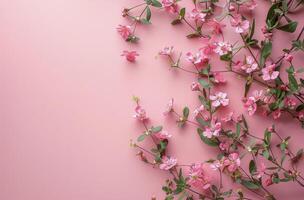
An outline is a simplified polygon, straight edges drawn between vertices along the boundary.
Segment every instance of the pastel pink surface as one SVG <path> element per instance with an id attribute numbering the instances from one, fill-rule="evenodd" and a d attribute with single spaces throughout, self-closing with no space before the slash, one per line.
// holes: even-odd
<path id="1" fill-rule="evenodd" d="M 176 49 L 194 51 L 202 44 L 196 40 L 190 41 L 183 36 L 189 29 L 184 26 L 174 27 L 170 25 L 171 17 L 157 10 L 152 17 L 153 24 L 144 28 L 139 27 L 138 32 L 142 39 L 138 45 L 125 44 L 115 31 L 117 24 L 128 22 L 121 18 L 121 11 L 124 5 L 130 5 L 141 1 L 122 0 L 118 1 L 92 0 L 88 1 L 80 0 L 54 0 L 50 1 L 32 0 L 1 0 L 0 5 L 0 99 L 0 199 L 11 200 L 87 200 L 148 199 L 153 195 L 163 197 L 161 186 L 167 176 L 165 172 L 150 167 L 139 161 L 133 149 L 129 148 L 129 140 L 138 136 L 143 129 L 132 117 L 134 104 L 131 100 L 132 95 L 141 96 L 143 105 L 154 122 L 159 124 L 164 123 L 165 127 L 173 136 L 170 146 L 170 153 L 178 158 L 180 163 L 189 163 L 210 158 L 216 154 L 200 142 L 194 127 L 188 126 L 181 130 L 177 128 L 172 118 L 164 119 L 162 113 L 170 97 L 175 97 L 177 107 L 181 109 L 185 105 L 199 105 L 195 95 L 190 90 L 190 84 L 194 80 L 194 76 L 169 69 L 167 62 L 155 55 L 164 46 L 174 44 Z M 243 81 L 232 75 L 227 75 L 228 83 L 223 89 L 228 92 L 231 102 L 230 110 L 235 110 L 238 114 L 243 112 L 240 97 L 243 91 Z M 293 139 L 291 148 L 297 149 L 303 145 L 303 132 L 297 123 L 286 117 L 277 122 L 277 126 L 284 136 L 292 135 Z M 301 188 L 292 183 L 280 188 L 274 186 L 270 188 L 281 199 L 301 199 Z M 258 116 L 250 118 L 251 126 L 256 134 L 260 134 L 274 121 Z M 136 63 L 130 64 L 120 56 L 122 50 L 137 50 L 140 55 Z M 258 25 L 261 26 L 266 12 L 266 3 L 262 1 L 256 12 Z M 289 47 L 288 40 L 279 34 L 275 39 L 279 41 L 276 47 Z M 240 40 L 228 31 L 227 36 L 233 41 Z M 280 55 L 280 48 L 274 48 L 274 55 Z M 303 63 L 303 57 L 296 63 Z M 219 69 L 224 65 L 218 62 Z"/>

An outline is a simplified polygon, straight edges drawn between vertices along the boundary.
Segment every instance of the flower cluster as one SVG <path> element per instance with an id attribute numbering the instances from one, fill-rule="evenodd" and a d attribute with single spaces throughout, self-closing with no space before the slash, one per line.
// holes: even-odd
<path id="1" fill-rule="evenodd" d="M 153 166 L 166 171 L 172 175 L 172 179 L 168 179 L 162 188 L 166 194 L 166 200 L 172 200 L 176 195 L 181 199 L 248 199 L 242 191 L 231 189 L 234 187 L 222 184 L 222 176 L 225 174 L 238 184 L 262 199 L 271 200 L 275 199 L 274 195 L 266 188 L 272 185 L 287 182 L 295 182 L 304 188 L 304 179 L 297 167 L 304 151 L 300 149 L 295 153 L 290 150 L 289 144 L 291 136 L 284 137 L 279 134 L 274 125 L 265 129 L 264 137 L 259 137 L 249 129 L 248 123 L 243 114 L 237 114 L 231 111 L 224 116 L 222 111 L 229 110 L 230 96 L 219 85 L 226 83 L 225 75 L 231 74 L 244 79 L 244 96 L 240 97 L 243 103 L 244 110 L 250 117 L 260 113 L 264 118 L 270 116 L 274 119 L 279 119 L 283 115 L 290 115 L 291 119 L 297 120 L 304 128 L 304 82 L 300 74 L 303 70 L 294 67 L 295 52 L 302 54 L 304 50 L 304 41 L 302 37 L 304 27 L 298 30 L 298 23 L 289 16 L 290 12 L 302 8 L 303 4 L 287 0 L 269 1 L 269 9 L 266 18 L 266 22 L 260 30 L 263 38 L 258 38 L 257 29 L 253 12 L 259 5 L 257 0 L 224 0 L 220 6 L 218 1 L 203 1 L 193 0 L 194 6 L 190 9 L 181 7 L 178 0 L 145 0 L 143 3 L 123 10 L 122 16 L 133 21 L 128 25 L 119 25 L 117 31 L 125 41 L 135 43 L 140 39 L 135 35 L 137 24 L 150 24 L 153 9 L 163 10 L 173 16 L 172 25 L 185 24 L 193 31 L 186 34 L 189 39 L 198 38 L 202 48 L 186 53 L 184 57 L 180 51 L 176 56 L 176 49 L 170 45 L 159 51 L 159 55 L 169 62 L 171 68 L 195 75 L 195 79 L 189 88 L 197 94 L 200 104 L 192 111 L 186 106 L 181 110 L 174 105 L 174 98 L 170 99 L 163 112 L 164 116 L 173 115 L 176 119 L 177 125 L 181 127 L 189 124 L 196 126 L 198 135 L 203 143 L 218 150 L 218 154 L 214 158 L 188 165 L 180 165 L 177 159 L 172 155 L 168 155 L 166 150 L 173 136 L 161 126 L 152 126 L 146 112 L 139 102 L 139 98 L 134 98 L 136 104 L 134 117 L 141 123 L 145 129 L 131 145 L 139 150 L 141 160 Z M 276 60 L 272 54 L 273 36 L 276 31 L 291 33 L 299 30 L 296 38 L 290 43 L 290 48 L 282 49 L 282 55 Z M 233 31 L 240 39 L 235 42 L 225 40 L 224 30 L 226 26 L 223 20 L 229 23 Z M 124 51 L 122 55 L 130 62 L 134 62 L 139 54 L 135 51 Z M 214 70 L 211 59 L 220 59 L 226 67 L 221 70 Z M 149 137 L 155 146 L 150 150 L 138 144 Z M 208 175 L 208 170 L 216 170 L 219 174 L 219 181 L 211 179 Z M 191 68 L 182 66 L 181 59 L 185 59 Z M 253 83 L 260 86 L 259 90 L 252 90 Z M 139 15 L 133 13 L 134 9 L 142 9 Z M 278 147 L 279 151 L 274 151 L 274 147 Z"/>

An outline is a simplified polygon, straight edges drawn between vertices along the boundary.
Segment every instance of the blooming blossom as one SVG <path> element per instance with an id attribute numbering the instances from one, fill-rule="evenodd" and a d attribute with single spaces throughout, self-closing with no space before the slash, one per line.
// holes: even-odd
<path id="1" fill-rule="evenodd" d="M 148 119 L 147 115 L 146 117 L 146 112 L 142 107 L 138 105 L 135 109 L 135 115 L 134 113 L 133 117 L 141 121 L 149 120 Z"/>
<path id="2" fill-rule="evenodd" d="M 170 56 L 173 52 L 173 46 L 169 47 L 168 45 L 167 47 L 163 47 L 165 48 L 163 49 L 159 52 L 159 56 L 160 55 Z"/>
<path id="3" fill-rule="evenodd" d="M 278 109 L 272 112 L 272 114 L 273 118 L 276 119 L 280 118 L 280 117 L 282 113 L 280 109 Z"/>
<path id="4" fill-rule="evenodd" d="M 193 9 L 189 14 L 189 18 L 197 23 L 200 22 L 205 22 L 205 18 L 207 14 L 206 13 L 202 13 L 197 10 L 198 9 Z"/>
<path id="5" fill-rule="evenodd" d="M 227 157 L 224 161 L 224 166 L 226 166 L 229 172 L 233 172 L 237 170 L 237 169 L 240 165 L 240 163 L 241 161 L 238 153 L 231 153 L 230 155 L 229 153 L 228 159 Z"/>
<path id="6" fill-rule="evenodd" d="M 204 46 L 201 48 L 200 49 L 200 50 L 204 55 L 209 56 L 207 55 L 212 55 L 214 52 L 215 47 L 216 49 L 216 38 L 214 34 L 213 36 L 210 37 L 212 38 L 202 38 L 202 42 Z"/>
<path id="7" fill-rule="evenodd" d="M 231 26 L 235 28 L 235 32 L 238 33 L 244 33 L 248 31 L 249 27 L 249 21 L 247 20 L 242 20 L 242 16 L 240 15 L 236 15 L 232 17 L 230 21 L 231 25 Z"/>
<path id="8" fill-rule="evenodd" d="M 210 186 L 210 182 L 209 178 L 206 174 L 203 168 L 203 164 L 192 164 L 189 169 L 188 173 L 189 179 L 188 184 L 189 184 L 194 187 L 201 188 L 205 190 L 209 188 Z"/>
<path id="9" fill-rule="evenodd" d="M 121 55 L 121 56 L 125 56 L 126 59 L 130 62 L 134 62 L 136 60 L 136 56 L 140 56 L 139 55 L 136 51 L 126 51 L 125 49 Z"/>
<path id="10" fill-rule="evenodd" d="M 233 118 L 234 112 L 231 112 L 225 116 L 221 119 L 223 122 L 229 122 L 233 121 Z"/>
<path id="11" fill-rule="evenodd" d="M 223 163 L 219 160 L 214 161 L 211 165 L 210 163 L 210 168 L 215 171 L 215 170 L 219 170 L 223 165 Z"/>
<path id="12" fill-rule="evenodd" d="M 202 105 L 198 108 L 197 108 L 193 111 L 194 115 L 194 118 L 197 118 L 202 111 L 204 111 L 204 105 Z"/>
<path id="13" fill-rule="evenodd" d="M 192 52 L 188 52 L 186 55 L 186 60 L 196 65 L 204 64 L 205 63 L 209 61 L 209 58 L 201 51 L 200 51 L 195 54 L 190 53 Z"/>
<path id="14" fill-rule="evenodd" d="M 279 71 L 275 71 L 275 64 L 269 64 L 264 68 L 262 70 L 263 75 L 262 76 L 263 80 L 267 81 L 276 79 L 279 75 Z"/>
<path id="15" fill-rule="evenodd" d="M 248 98 L 247 99 L 244 105 L 244 106 L 247 110 L 249 115 L 251 116 L 255 113 L 257 109 L 257 105 L 256 102 L 257 100 L 253 97 L 252 96 Z"/>
<path id="16" fill-rule="evenodd" d="M 212 122 L 210 127 L 206 127 L 203 133 L 204 136 L 208 138 L 212 138 L 213 136 L 218 137 L 222 129 L 221 123 L 219 122 Z"/>
<path id="17" fill-rule="evenodd" d="M 297 103 L 296 100 L 288 97 L 287 96 L 284 100 L 284 102 L 285 106 L 291 109 L 294 109 L 295 108 Z"/>
<path id="18" fill-rule="evenodd" d="M 257 179 L 261 178 L 265 173 L 267 168 L 266 167 L 265 163 L 263 162 L 261 162 L 259 167 L 255 176 Z"/>
<path id="19" fill-rule="evenodd" d="M 222 29 L 227 25 L 222 24 L 215 19 L 208 21 L 207 24 L 212 30 L 212 34 L 213 33 L 217 35 L 221 34 L 223 33 Z"/>
<path id="20" fill-rule="evenodd" d="M 163 130 L 159 132 L 154 134 L 154 135 L 157 139 L 162 140 L 168 139 L 172 137 L 173 136 L 166 131 Z"/>
<path id="21" fill-rule="evenodd" d="M 164 156 L 163 158 L 162 156 L 162 164 L 159 165 L 159 168 L 163 170 L 169 170 L 174 167 L 177 163 L 177 159 L 176 158 Z"/>
<path id="22" fill-rule="evenodd" d="M 224 140 L 226 141 L 223 141 L 220 143 L 219 148 L 223 151 L 228 151 L 230 146 L 230 142 L 228 140 Z"/>
<path id="23" fill-rule="evenodd" d="M 127 40 L 132 34 L 131 26 L 125 25 L 119 25 L 117 28 L 118 33 L 121 35 L 124 40 Z"/>
<path id="24" fill-rule="evenodd" d="M 218 72 L 214 72 L 213 74 L 214 78 L 214 82 L 217 83 L 226 83 L 226 80 L 222 74 Z"/>
<path id="25" fill-rule="evenodd" d="M 220 55 L 221 56 L 225 55 L 231 52 L 232 50 L 232 45 L 230 43 L 226 42 L 217 42 L 216 45 L 216 49 L 215 47 L 214 52 Z"/>
<path id="26" fill-rule="evenodd" d="M 178 7 L 176 3 L 176 0 L 162 0 L 162 6 L 166 11 L 174 14 L 175 13 L 178 11 Z"/>
<path id="27" fill-rule="evenodd" d="M 173 111 L 173 108 L 174 100 L 175 99 L 171 98 L 168 103 L 164 112 L 163 113 L 165 116 L 169 114 L 169 113 Z"/>
<path id="28" fill-rule="evenodd" d="M 200 89 L 200 84 L 197 82 L 192 82 L 191 86 L 191 90 L 194 91 L 199 91 Z"/>
<path id="29" fill-rule="evenodd" d="M 212 102 L 212 106 L 215 107 L 219 107 L 220 105 L 225 106 L 227 106 L 229 103 L 229 99 L 227 97 L 227 93 L 219 92 L 214 95 L 210 95 L 210 99 Z"/>
<path id="30" fill-rule="evenodd" d="M 285 53 L 284 56 L 284 60 L 290 62 L 292 62 L 293 58 L 294 57 L 290 54 Z"/>
<path id="31" fill-rule="evenodd" d="M 241 65 L 241 69 L 243 69 L 246 73 L 250 73 L 254 71 L 258 68 L 258 64 L 256 63 L 254 58 L 251 56 L 246 56 L 245 61 L 245 63 L 242 67 Z"/>

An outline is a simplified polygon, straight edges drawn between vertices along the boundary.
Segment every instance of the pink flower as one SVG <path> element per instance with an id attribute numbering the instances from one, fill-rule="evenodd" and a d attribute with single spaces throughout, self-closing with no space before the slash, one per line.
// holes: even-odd
<path id="1" fill-rule="evenodd" d="M 204 45 L 200 50 L 203 54 L 207 56 L 213 54 L 214 52 L 215 47 L 216 49 L 216 39 L 214 35 L 210 38 L 202 38 L 202 41 Z"/>
<path id="2" fill-rule="evenodd" d="M 300 111 L 298 114 L 298 118 L 300 121 L 304 121 L 304 111 Z"/>
<path id="3" fill-rule="evenodd" d="M 148 119 L 148 117 L 146 115 L 146 111 L 138 105 L 135 109 L 135 115 L 134 113 L 133 117 L 141 121 L 149 120 Z"/>
<path id="4" fill-rule="evenodd" d="M 198 117 L 200 113 L 204 111 L 204 105 L 202 105 L 198 108 L 197 108 L 193 111 L 194 115 L 194 118 L 197 118 Z"/>
<path id="5" fill-rule="evenodd" d="M 255 178 L 259 179 L 260 178 L 265 174 L 267 168 L 266 167 L 265 163 L 263 161 L 262 163 L 261 161 L 260 166 L 255 176 Z"/>
<path id="6" fill-rule="evenodd" d="M 222 28 L 223 28 L 227 25 L 222 24 L 215 19 L 213 17 L 213 20 L 209 21 L 208 21 L 207 25 L 212 29 L 212 33 L 216 34 L 217 35 L 221 34 L 223 33 Z"/>
<path id="7" fill-rule="evenodd" d="M 204 22 L 205 20 L 206 15 L 207 15 L 206 13 L 202 13 L 197 10 L 198 9 L 193 9 L 189 14 L 189 18 L 197 23 L 200 22 Z"/>
<path id="8" fill-rule="evenodd" d="M 135 62 L 136 58 L 136 56 L 140 56 L 139 55 L 136 51 L 126 51 L 125 49 L 121 55 L 121 56 L 125 56 L 128 61 L 131 62 Z"/>
<path id="9" fill-rule="evenodd" d="M 164 156 L 162 159 L 162 164 L 159 165 L 159 168 L 163 170 L 169 170 L 174 167 L 177 163 L 177 159 L 176 159 L 172 157 L 170 157 Z"/>
<path id="10" fill-rule="evenodd" d="M 192 82 L 191 86 L 191 90 L 194 91 L 199 91 L 200 89 L 200 84 L 197 82 Z"/>
<path id="11" fill-rule="evenodd" d="M 273 34 L 271 34 L 273 33 L 269 31 L 266 26 L 263 26 L 261 29 L 261 30 L 263 34 L 266 39 L 271 39 Z"/>
<path id="12" fill-rule="evenodd" d="M 256 99 L 253 97 L 249 97 L 245 103 L 244 106 L 247 110 L 249 115 L 251 116 L 256 112 L 257 108 Z"/>
<path id="13" fill-rule="evenodd" d="M 240 165 L 240 161 L 241 163 L 239 156 L 239 154 L 237 153 L 231 153 L 230 155 L 229 153 L 228 159 L 227 157 L 224 161 L 224 165 L 228 167 L 228 171 L 231 172 L 233 172 L 237 170 Z"/>
<path id="14" fill-rule="evenodd" d="M 293 58 L 294 57 L 290 54 L 285 53 L 284 56 L 284 60 L 288 62 L 292 62 Z"/>
<path id="15" fill-rule="evenodd" d="M 224 121 L 222 122 L 229 122 L 233 121 L 233 118 L 234 112 L 231 112 L 220 120 Z"/>
<path id="16" fill-rule="evenodd" d="M 205 54 L 204 55 L 202 51 L 200 51 L 195 54 L 190 53 L 192 52 L 188 52 L 186 55 L 186 60 L 196 65 L 204 64 L 205 63 L 209 61 L 209 59 Z"/>
<path id="17" fill-rule="evenodd" d="M 163 113 L 165 116 L 169 114 L 169 113 L 173 111 L 173 108 L 174 100 L 175 99 L 171 98 L 166 107 L 165 111 Z"/>
<path id="18" fill-rule="evenodd" d="M 287 97 L 284 99 L 284 102 L 285 106 L 291 109 L 294 109 L 296 105 L 297 102 L 295 101 L 297 100 Z"/>
<path id="19" fill-rule="evenodd" d="M 210 127 L 206 127 L 204 132 L 203 133 L 204 136 L 208 138 L 212 138 L 213 136 L 218 137 L 222 129 L 221 127 L 221 123 L 219 122 L 212 122 Z"/>
<path id="20" fill-rule="evenodd" d="M 158 53 L 160 54 L 158 55 L 162 55 L 169 56 L 173 53 L 173 46 L 170 47 L 168 46 L 166 47 Z"/>
<path id="21" fill-rule="evenodd" d="M 222 74 L 218 72 L 214 72 L 213 74 L 214 78 L 214 82 L 219 84 L 220 83 L 226 83 L 226 80 Z"/>
<path id="22" fill-rule="evenodd" d="M 241 65 L 241 70 L 242 68 L 245 72 L 246 70 L 246 73 L 250 73 L 254 71 L 258 68 L 258 64 L 257 64 L 252 56 L 246 56 L 245 61 L 245 63 L 242 67 Z"/>
<path id="23" fill-rule="evenodd" d="M 201 188 L 205 190 L 209 188 L 210 186 L 210 181 L 205 172 L 203 168 L 203 164 L 192 164 L 189 169 L 188 173 L 189 179 L 188 183 L 192 186 L 194 187 Z"/>
<path id="24" fill-rule="evenodd" d="M 268 65 L 264 68 L 262 69 L 263 77 L 262 75 L 263 80 L 267 81 L 276 79 L 279 75 L 279 71 L 275 71 L 275 64 L 270 64 Z"/>
<path id="25" fill-rule="evenodd" d="M 228 151 L 230 146 L 230 142 L 227 140 L 228 141 L 224 141 L 220 143 L 219 148 L 223 151 Z"/>
<path id="26" fill-rule="evenodd" d="M 217 160 L 215 161 L 211 164 L 210 163 L 210 168 L 215 171 L 220 169 L 223 165 L 223 163 L 221 161 Z"/>
<path id="27" fill-rule="evenodd" d="M 238 33 L 244 33 L 248 31 L 249 27 L 249 21 L 247 20 L 242 20 L 242 16 L 240 15 L 236 15 L 232 17 L 230 21 L 231 22 L 231 26 L 234 27 L 235 27 L 235 32 Z"/>
<path id="28" fill-rule="evenodd" d="M 118 33 L 121 35 L 124 40 L 127 40 L 132 34 L 131 26 L 125 25 L 119 25 L 117 28 Z"/>
<path id="29" fill-rule="evenodd" d="M 227 93 L 219 92 L 214 95 L 210 95 L 210 99 L 212 102 L 212 106 L 215 107 L 219 107 L 220 105 L 225 106 L 227 106 L 229 103 L 229 99 L 227 97 Z"/>
<path id="30" fill-rule="evenodd" d="M 216 45 L 216 49 L 215 47 L 214 52 L 220 55 L 221 56 L 222 56 L 231 52 L 232 50 L 232 45 L 227 42 L 217 42 Z"/>
<path id="31" fill-rule="evenodd" d="M 173 136 L 166 131 L 163 131 L 163 130 L 159 132 L 154 134 L 154 135 L 157 139 L 162 140 L 168 139 L 172 137 Z"/>
<path id="32" fill-rule="evenodd" d="M 273 119 L 274 117 L 275 121 L 276 119 L 280 118 L 281 114 L 282 113 L 280 109 L 278 109 L 272 112 Z"/>
<path id="33" fill-rule="evenodd" d="M 178 7 L 176 3 L 176 0 L 162 0 L 162 7 L 164 7 L 164 9 L 168 12 L 173 13 L 173 14 L 178 12 Z"/>

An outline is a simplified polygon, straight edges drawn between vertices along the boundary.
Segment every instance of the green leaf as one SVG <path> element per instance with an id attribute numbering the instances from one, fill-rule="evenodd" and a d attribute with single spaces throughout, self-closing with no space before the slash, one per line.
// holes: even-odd
<path id="1" fill-rule="evenodd" d="M 210 84 L 203 79 L 199 79 L 198 81 L 202 87 L 207 89 L 210 88 Z"/>
<path id="2" fill-rule="evenodd" d="M 256 164 L 255 164 L 254 160 L 251 160 L 249 164 L 249 171 L 251 175 L 255 175 L 254 174 L 257 170 Z"/>
<path id="3" fill-rule="evenodd" d="M 184 107 L 183 112 L 183 117 L 184 119 L 188 119 L 189 113 L 189 108 L 188 107 Z"/>
<path id="4" fill-rule="evenodd" d="M 141 21 L 140 22 L 143 24 L 151 24 L 151 22 L 144 18 L 139 20 Z"/>
<path id="5" fill-rule="evenodd" d="M 294 92 L 298 91 L 299 87 L 296 79 L 295 78 L 293 73 L 289 73 L 288 76 L 289 83 L 288 85 L 291 91 Z"/>
<path id="6" fill-rule="evenodd" d="M 283 31 L 292 33 L 293 32 L 296 30 L 298 23 L 299 22 L 294 21 L 290 22 L 287 24 L 276 28 Z"/>
<path id="7" fill-rule="evenodd" d="M 198 127 L 197 131 L 200 136 L 201 140 L 206 144 L 210 146 L 211 146 L 215 147 L 219 145 L 219 143 L 216 139 L 212 139 L 208 138 L 203 135 L 203 131 L 199 128 Z"/>
<path id="8" fill-rule="evenodd" d="M 181 23 L 181 20 L 180 19 L 176 19 L 171 22 L 172 25 L 176 25 Z"/>
<path id="9" fill-rule="evenodd" d="M 260 66 L 263 67 L 268 56 L 270 56 L 272 49 L 272 42 L 268 41 L 269 42 L 265 42 L 262 47 L 260 61 Z"/>
<path id="10" fill-rule="evenodd" d="M 137 139 L 138 143 L 139 142 L 143 141 L 146 137 L 148 135 L 145 134 L 140 135 Z"/>
<path id="11" fill-rule="evenodd" d="M 236 126 L 236 137 L 239 138 L 241 130 L 241 128 L 240 123 L 237 123 Z"/>
<path id="12" fill-rule="evenodd" d="M 182 8 L 179 13 L 179 14 L 182 20 L 183 19 L 184 19 L 186 11 L 186 8 Z"/>
<path id="13" fill-rule="evenodd" d="M 197 38 L 201 36 L 200 33 L 196 32 L 194 33 L 188 34 L 186 37 L 190 39 L 193 38 Z"/>
<path id="14" fill-rule="evenodd" d="M 151 0 L 152 4 L 151 5 L 155 7 L 161 8 L 162 6 L 162 4 L 157 0 Z"/>
<path id="15" fill-rule="evenodd" d="M 151 127 L 151 129 L 153 133 L 157 133 L 161 131 L 163 127 L 162 126 L 159 126 L 155 127 Z"/>
<path id="16" fill-rule="evenodd" d="M 149 21 L 150 21 L 151 17 L 151 11 L 149 7 L 150 6 L 147 6 L 146 13 L 146 20 Z"/>
<path id="17" fill-rule="evenodd" d="M 264 142 L 267 147 L 270 143 L 271 139 L 271 132 L 266 129 L 264 133 Z"/>
<path id="18" fill-rule="evenodd" d="M 242 178 L 241 184 L 246 187 L 246 188 L 255 190 L 260 188 L 260 185 L 257 183 L 252 182 L 254 181 L 247 180 L 243 180 Z"/>

